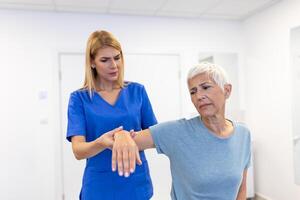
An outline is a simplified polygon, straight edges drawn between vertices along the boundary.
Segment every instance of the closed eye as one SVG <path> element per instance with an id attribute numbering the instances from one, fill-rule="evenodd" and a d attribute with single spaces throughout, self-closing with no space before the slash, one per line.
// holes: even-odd
<path id="1" fill-rule="evenodd" d="M 196 92 L 196 89 L 191 89 L 190 91 L 190 95 L 192 95 L 196 94 L 197 90 Z"/>
<path id="2" fill-rule="evenodd" d="M 202 85 L 202 89 L 207 90 L 213 86 L 207 85 Z"/>
<path id="3" fill-rule="evenodd" d="M 108 59 L 101 59 L 100 61 L 105 63 L 106 61 L 107 63 Z"/>
<path id="4" fill-rule="evenodd" d="M 118 55 L 114 57 L 114 60 L 118 60 L 122 57 L 119 55 Z"/>

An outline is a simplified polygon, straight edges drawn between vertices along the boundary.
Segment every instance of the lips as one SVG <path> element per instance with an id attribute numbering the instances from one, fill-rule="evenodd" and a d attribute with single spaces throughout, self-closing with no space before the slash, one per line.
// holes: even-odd
<path id="1" fill-rule="evenodd" d="M 199 106 L 200 109 L 204 108 L 212 104 L 203 104 Z"/>
<path id="2" fill-rule="evenodd" d="M 109 73 L 109 75 L 114 76 L 116 76 L 118 73 L 118 71 L 114 72 Z"/>

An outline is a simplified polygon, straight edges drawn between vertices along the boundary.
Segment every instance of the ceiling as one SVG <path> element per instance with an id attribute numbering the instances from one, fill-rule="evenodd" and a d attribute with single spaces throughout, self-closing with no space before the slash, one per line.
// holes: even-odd
<path id="1" fill-rule="evenodd" d="M 61 12 L 88 12 L 106 14 L 139 15 L 144 16 L 173 17 L 198 18 L 213 19 L 242 20 L 280 1 L 281 0 L 0 0 L 0 8 L 5 9 L 16 9 L 37 10 Z"/>

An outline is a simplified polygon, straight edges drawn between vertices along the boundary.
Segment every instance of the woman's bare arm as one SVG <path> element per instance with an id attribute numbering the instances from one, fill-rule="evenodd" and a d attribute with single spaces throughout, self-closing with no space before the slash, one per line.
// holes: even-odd
<path id="1" fill-rule="evenodd" d="M 136 136 L 133 138 L 137 145 L 140 151 L 151 148 L 155 148 L 155 147 L 152 136 L 149 129 L 147 129 L 137 132 Z"/>
<path id="2" fill-rule="evenodd" d="M 119 127 L 102 135 L 98 138 L 95 140 L 90 142 L 86 142 L 86 140 L 85 136 L 74 136 L 71 138 L 73 154 L 78 160 L 89 158 L 96 155 L 101 152 L 107 148 L 112 148 L 113 144 L 113 137 L 115 132 L 122 130 L 122 127 Z"/>

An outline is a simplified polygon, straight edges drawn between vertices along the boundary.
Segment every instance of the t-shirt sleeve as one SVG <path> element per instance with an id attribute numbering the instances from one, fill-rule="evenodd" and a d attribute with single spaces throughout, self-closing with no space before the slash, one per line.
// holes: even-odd
<path id="1" fill-rule="evenodd" d="M 246 151 L 247 149 L 246 154 L 246 160 L 245 169 L 248 169 L 250 167 L 251 163 L 251 155 L 252 157 L 251 152 L 251 139 L 250 132 L 249 130 L 247 134 L 246 147 Z"/>
<path id="2" fill-rule="evenodd" d="M 173 143 L 177 142 L 176 141 L 176 134 L 179 130 L 178 122 L 176 121 L 169 121 L 171 122 L 166 122 L 155 125 L 150 127 L 149 129 L 152 136 L 153 141 L 156 149 L 159 154 L 164 154 L 168 156 L 169 156 L 172 154 L 173 150 L 172 148 L 177 145 Z"/>
<path id="3" fill-rule="evenodd" d="M 142 129 L 146 129 L 155 124 L 157 124 L 157 121 L 154 113 L 148 96 L 146 91 L 144 87 L 142 87 L 142 98 L 141 115 L 141 125 Z"/>
<path id="4" fill-rule="evenodd" d="M 79 135 L 85 136 L 86 134 L 86 123 L 82 100 L 80 98 L 78 93 L 74 92 L 70 95 L 70 97 L 68 107 L 68 119 L 67 132 L 66 139 L 69 141 L 71 141 L 72 136 Z"/>

